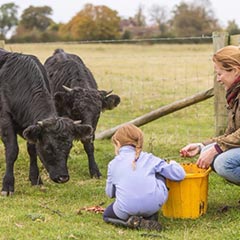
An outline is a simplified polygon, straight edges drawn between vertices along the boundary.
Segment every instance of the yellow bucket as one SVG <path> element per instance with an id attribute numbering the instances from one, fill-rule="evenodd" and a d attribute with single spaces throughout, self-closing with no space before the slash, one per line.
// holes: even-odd
<path id="1" fill-rule="evenodd" d="M 205 169 L 197 168 L 196 164 L 190 163 L 185 163 L 181 164 L 186 172 L 186 176 L 183 181 L 177 182 L 167 179 L 166 183 L 169 190 L 169 194 L 168 199 L 162 207 L 162 212 L 165 217 L 178 218 L 193 218 L 191 219 L 197 218 L 202 215 L 206 213 L 207 209 L 208 184 L 208 175 L 212 168 Z"/>

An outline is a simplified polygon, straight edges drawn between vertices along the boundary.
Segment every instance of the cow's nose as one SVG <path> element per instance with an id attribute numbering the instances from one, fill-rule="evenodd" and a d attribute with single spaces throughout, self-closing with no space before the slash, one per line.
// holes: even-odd
<path id="1" fill-rule="evenodd" d="M 64 183 L 68 181 L 69 180 L 69 176 L 67 175 L 61 175 L 63 176 L 59 176 L 57 179 L 57 182 L 60 183 Z"/>

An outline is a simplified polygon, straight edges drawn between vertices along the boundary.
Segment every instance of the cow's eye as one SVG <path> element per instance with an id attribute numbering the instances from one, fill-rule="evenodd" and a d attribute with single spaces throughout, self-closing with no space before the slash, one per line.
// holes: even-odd
<path id="1" fill-rule="evenodd" d="M 74 110 L 73 108 L 71 113 L 76 119 L 81 120 L 81 111 L 80 113 L 79 109 L 74 108 Z"/>
<path id="2" fill-rule="evenodd" d="M 69 148 L 71 149 L 73 145 L 72 142 L 65 141 L 65 144 L 66 148 L 70 149 Z"/>

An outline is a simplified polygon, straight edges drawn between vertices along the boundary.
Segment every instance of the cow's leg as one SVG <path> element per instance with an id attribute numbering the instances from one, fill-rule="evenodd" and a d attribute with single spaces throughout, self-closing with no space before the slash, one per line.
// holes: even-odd
<path id="1" fill-rule="evenodd" d="M 8 124 L 2 124 L 1 132 L 2 140 L 4 144 L 5 148 L 5 153 L 6 167 L 5 174 L 3 178 L 2 189 L 1 194 L 5 196 L 12 195 L 14 192 L 14 180 L 15 182 L 14 175 L 14 164 L 16 160 L 18 155 L 19 149 L 17 141 L 17 136 L 9 122 Z"/>
<path id="2" fill-rule="evenodd" d="M 30 180 L 32 185 L 39 185 L 43 184 L 43 183 L 40 177 L 39 173 L 39 169 L 37 163 L 37 156 L 35 144 L 33 144 L 27 143 L 27 147 L 28 153 L 30 157 L 30 161 L 29 176 L 29 180 Z"/>
<path id="3" fill-rule="evenodd" d="M 95 163 L 94 152 L 94 144 L 91 142 L 86 142 L 82 145 L 84 145 L 84 149 L 87 154 L 88 158 L 89 168 L 90 176 L 93 177 L 100 178 L 101 176 L 101 174 L 98 167 L 96 161 Z"/>

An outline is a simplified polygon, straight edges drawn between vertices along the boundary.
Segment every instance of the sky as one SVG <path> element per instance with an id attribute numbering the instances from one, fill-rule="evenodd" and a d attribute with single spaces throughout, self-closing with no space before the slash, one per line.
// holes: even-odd
<path id="1" fill-rule="evenodd" d="M 30 6 L 44 6 L 46 5 L 51 7 L 53 11 L 51 18 L 56 22 L 67 23 L 74 16 L 80 11 L 81 11 L 86 3 L 90 3 L 94 5 L 105 5 L 112 9 L 117 11 L 119 16 L 127 18 L 135 15 L 140 5 L 142 6 L 146 16 L 147 16 L 150 8 L 155 4 L 166 8 L 170 12 L 176 4 L 182 3 L 182 0 L 66 0 L 4 0 L 0 0 L 0 6 L 6 3 L 13 2 L 19 6 L 19 16 L 21 15 L 22 11 Z M 209 0 L 211 3 L 211 8 L 214 12 L 215 16 L 223 27 L 227 26 L 228 20 L 235 20 L 240 27 L 240 21 L 239 0 Z M 193 2 L 193 0 L 184 0 L 184 2 Z"/>

